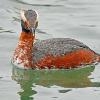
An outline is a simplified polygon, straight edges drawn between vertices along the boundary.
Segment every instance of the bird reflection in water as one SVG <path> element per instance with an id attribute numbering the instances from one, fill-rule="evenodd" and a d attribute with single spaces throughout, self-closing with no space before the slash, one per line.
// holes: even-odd
<path id="1" fill-rule="evenodd" d="M 12 79 L 18 83 L 16 84 L 20 84 L 20 88 L 21 88 L 20 92 L 17 93 L 20 95 L 21 100 L 33 100 L 34 95 L 38 92 L 32 89 L 37 85 L 46 87 L 50 87 L 49 88 L 54 85 L 66 88 L 66 89 L 71 88 L 77 88 L 90 87 L 96 85 L 96 83 L 92 83 L 90 79 L 88 77 L 94 69 L 96 67 L 92 66 L 87 66 L 89 67 L 80 68 L 82 69 L 65 70 L 25 70 L 19 69 L 15 67 L 13 67 L 12 72 Z"/>

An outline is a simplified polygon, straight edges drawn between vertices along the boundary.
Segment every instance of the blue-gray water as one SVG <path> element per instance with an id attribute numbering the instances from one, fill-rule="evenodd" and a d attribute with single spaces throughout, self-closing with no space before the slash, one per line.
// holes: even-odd
<path id="1" fill-rule="evenodd" d="M 20 23 L 20 17 L 19 13 L 21 9 L 36 9 L 39 13 L 39 26 L 36 33 L 37 35 L 37 39 L 43 39 L 59 37 L 64 37 L 73 38 L 78 40 L 89 46 L 92 49 L 98 53 L 100 53 L 100 0 L 1 0 L 0 3 L 0 100 L 68 100 L 100 100 L 100 64 L 95 66 L 95 68 L 93 67 L 88 67 L 84 69 L 75 70 L 69 71 L 64 70 L 60 71 L 59 70 L 47 71 L 49 70 L 41 71 L 37 71 L 27 70 L 29 71 L 21 70 L 12 67 L 11 63 L 11 58 L 15 47 L 16 47 L 18 39 L 19 34 L 21 30 Z"/>

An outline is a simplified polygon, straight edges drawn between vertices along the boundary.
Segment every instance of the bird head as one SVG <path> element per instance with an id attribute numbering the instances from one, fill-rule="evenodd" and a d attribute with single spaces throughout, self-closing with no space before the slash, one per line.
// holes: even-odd
<path id="1" fill-rule="evenodd" d="M 21 10 L 20 15 L 21 13 L 21 20 L 22 30 L 28 32 L 35 33 L 35 31 L 38 25 L 38 13 L 34 10 Z"/>

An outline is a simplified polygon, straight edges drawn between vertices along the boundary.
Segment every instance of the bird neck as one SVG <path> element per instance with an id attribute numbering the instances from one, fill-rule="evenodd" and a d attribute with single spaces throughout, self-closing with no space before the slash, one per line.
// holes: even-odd
<path id="1" fill-rule="evenodd" d="M 20 36 L 18 45 L 15 51 L 13 59 L 14 63 L 16 63 L 18 67 L 19 66 L 26 68 L 32 68 L 33 64 L 33 54 L 32 56 L 33 50 L 33 43 L 35 39 L 35 36 L 33 36 L 33 33 L 21 32 L 21 35 Z"/>
<path id="2" fill-rule="evenodd" d="M 19 42 L 25 42 L 25 44 L 29 44 L 29 45 L 33 46 L 33 43 L 35 39 L 35 36 L 33 36 L 33 33 L 27 32 L 23 32 L 22 30 L 19 40 Z"/>

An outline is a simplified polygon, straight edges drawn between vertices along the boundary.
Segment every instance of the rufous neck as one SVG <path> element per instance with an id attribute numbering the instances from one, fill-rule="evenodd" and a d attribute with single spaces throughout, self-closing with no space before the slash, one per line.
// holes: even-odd
<path id="1" fill-rule="evenodd" d="M 33 50 L 33 44 L 35 37 L 35 35 L 34 37 L 32 33 L 21 32 L 20 39 L 19 37 L 19 42 L 14 54 L 13 61 L 16 65 L 17 63 L 17 66 L 23 66 L 25 68 L 32 68 L 33 64 L 33 54 L 32 56 Z"/>
<path id="2" fill-rule="evenodd" d="M 28 42 L 26 43 L 31 42 L 33 44 L 35 37 L 34 35 L 33 37 L 33 33 L 27 32 L 29 33 L 25 32 L 21 32 L 21 34 L 19 40 L 19 41 Z"/>

